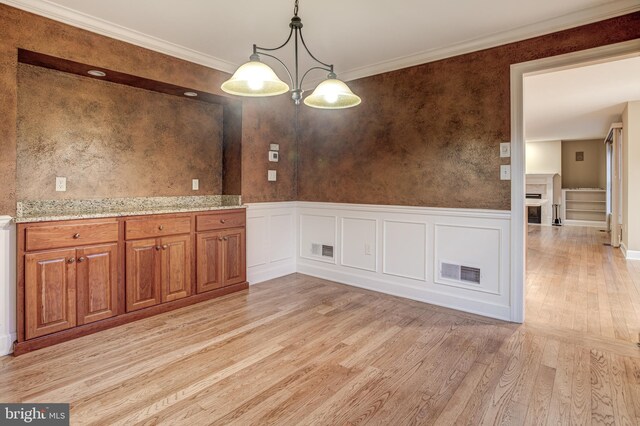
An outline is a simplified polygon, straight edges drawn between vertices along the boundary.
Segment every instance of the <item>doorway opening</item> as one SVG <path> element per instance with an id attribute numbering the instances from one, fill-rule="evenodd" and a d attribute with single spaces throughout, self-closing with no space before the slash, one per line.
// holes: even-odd
<path id="1" fill-rule="evenodd" d="M 527 176 L 527 163 L 532 161 L 526 157 L 527 125 L 536 121 L 525 114 L 528 81 L 543 80 L 547 77 L 568 77 L 563 86 L 571 86 L 571 71 L 591 69 L 595 66 L 633 59 L 640 61 L 640 41 L 633 41 L 515 65 L 511 69 L 512 143 L 512 188 L 511 207 L 512 321 L 524 322 L 527 307 L 527 323 L 542 325 L 547 323 L 587 333 L 596 330 L 604 336 L 636 341 L 640 325 L 640 262 L 627 262 L 622 250 L 602 244 L 613 244 L 611 234 L 607 232 L 615 222 L 622 223 L 620 216 L 613 217 L 615 197 L 612 186 L 616 177 L 613 162 L 615 155 L 605 142 L 612 124 L 619 122 L 619 112 L 612 111 L 605 133 L 592 135 L 591 151 L 581 148 L 579 142 L 585 145 L 585 134 L 571 137 L 561 133 L 555 136 L 544 135 L 532 142 L 542 143 L 537 147 L 542 159 L 550 157 L 550 152 L 556 152 L 555 165 Z M 550 96 L 551 100 L 546 107 L 546 112 L 557 117 L 547 121 L 548 126 L 571 132 L 571 126 L 562 126 L 572 120 L 566 106 L 555 104 L 558 96 Z M 567 161 L 590 171 L 590 177 L 598 180 L 594 183 L 571 183 L 572 173 L 565 173 L 566 182 L 562 181 L 563 154 Z M 596 89 L 588 86 L 568 101 L 583 108 L 589 95 Z M 619 286 L 621 282 L 628 283 L 626 301 L 620 294 L 609 298 L 611 286 Z M 601 319 L 588 310 L 597 307 L 596 313 L 603 312 Z M 527 259 L 527 245 L 534 247 Z M 585 126 L 574 125 L 574 131 Z M 563 139 L 568 141 L 563 151 Z M 598 110 L 596 115 L 601 116 L 603 111 Z M 534 234 L 527 233 L 531 227 Z M 630 101 L 637 95 L 631 94 Z M 609 80 L 616 80 L 609 74 Z"/>

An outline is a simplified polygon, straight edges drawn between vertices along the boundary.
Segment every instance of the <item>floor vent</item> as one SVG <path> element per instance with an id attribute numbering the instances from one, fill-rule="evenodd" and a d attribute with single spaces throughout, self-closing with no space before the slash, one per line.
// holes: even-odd
<path id="1" fill-rule="evenodd" d="M 479 268 L 472 267 L 442 262 L 441 265 L 441 277 L 444 278 L 458 281 L 462 281 L 476 284 L 480 284 L 481 272 Z"/>

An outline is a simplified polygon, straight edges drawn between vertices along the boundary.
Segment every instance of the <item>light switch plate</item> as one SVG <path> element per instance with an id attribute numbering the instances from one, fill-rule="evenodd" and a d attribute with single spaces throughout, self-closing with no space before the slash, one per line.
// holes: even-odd
<path id="1" fill-rule="evenodd" d="M 511 166 L 509 165 L 501 165 L 500 168 L 500 179 L 503 180 L 511 180 Z"/>
<path id="2" fill-rule="evenodd" d="M 199 190 L 199 179 L 192 179 L 192 190 Z"/>
<path id="3" fill-rule="evenodd" d="M 58 192 L 65 192 L 66 190 L 66 177 L 56 177 L 55 186 L 55 190 Z"/>
<path id="4" fill-rule="evenodd" d="M 500 157 L 502 158 L 506 158 L 510 157 L 511 153 L 511 147 L 510 142 L 503 142 L 505 143 L 500 143 Z"/>
<path id="5" fill-rule="evenodd" d="M 270 144 L 270 150 L 273 151 L 279 151 L 279 144 Z"/>
<path id="6" fill-rule="evenodd" d="M 277 175 L 276 170 L 268 170 L 268 181 L 276 181 L 277 179 Z"/>
<path id="7" fill-rule="evenodd" d="M 279 153 L 276 151 L 269 151 L 269 161 L 272 162 L 278 162 L 279 158 Z"/>

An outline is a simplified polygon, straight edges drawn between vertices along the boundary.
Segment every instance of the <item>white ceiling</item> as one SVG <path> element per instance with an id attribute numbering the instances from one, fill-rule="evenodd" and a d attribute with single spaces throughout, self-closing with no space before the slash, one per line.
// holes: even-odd
<path id="1" fill-rule="evenodd" d="M 337 73 L 346 80 L 400 68 L 504 43 L 640 10 L 640 0 L 545 0 L 526 1 L 516 0 L 395 0 L 300 0 L 300 15 L 303 20 L 305 38 L 313 53 L 321 60 L 335 64 Z M 107 0 L 0 0 L 4 3 L 116 38 L 229 72 L 248 59 L 253 42 L 268 48 L 279 44 L 286 38 L 294 0 Z"/>
<path id="2" fill-rule="evenodd" d="M 640 57 L 625 59 L 526 77 L 524 79 L 524 95 L 525 137 L 527 141 L 597 139 L 605 137 L 612 123 L 620 121 L 626 102 L 640 100 Z"/>

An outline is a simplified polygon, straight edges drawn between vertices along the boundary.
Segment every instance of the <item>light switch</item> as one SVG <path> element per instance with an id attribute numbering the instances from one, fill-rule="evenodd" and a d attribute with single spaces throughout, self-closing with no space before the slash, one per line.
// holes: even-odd
<path id="1" fill-rule="evenodd" d="M 199 179 L 192 179 L 192 190 L 199 190 Z"/>
<path id="2" fill-rule="evenodd" d="M 279 153 L 276 151 L 269 151 L 269 161 L 272 162 L 278 162 L 279 157 Z"/>
<path id="3" fill-rule="evenodd" d="M 270 150 L 273 151 L 279 151 L 279 144 L 270 144 Z"/>
<path id="4" fill-rule="evenodd" d="M 268 170 L 268 181 L 276 181 L 277 179 L 277 175 L 276 170 Z"/>
<path id="5" fill-rule="evenodd" d="M 56 177 L 55 190 L 58 192 L 65 192 L 66 190 L 66 177 Z"/>
<path id="6" fill-rule="evenodd" d="M 506 158 L 510 157 L 511 151 L 511 147 L 509 142 L 503 142 L 505 143 L 500 143 L 500 157 L 502 158 Z"/>
<path id="7" fill-rule="evenodd" d="M 511 180 L 511 169 L 510 165 L 501 165 L 500 168 L 500 179 L 503 180 Z"/>

